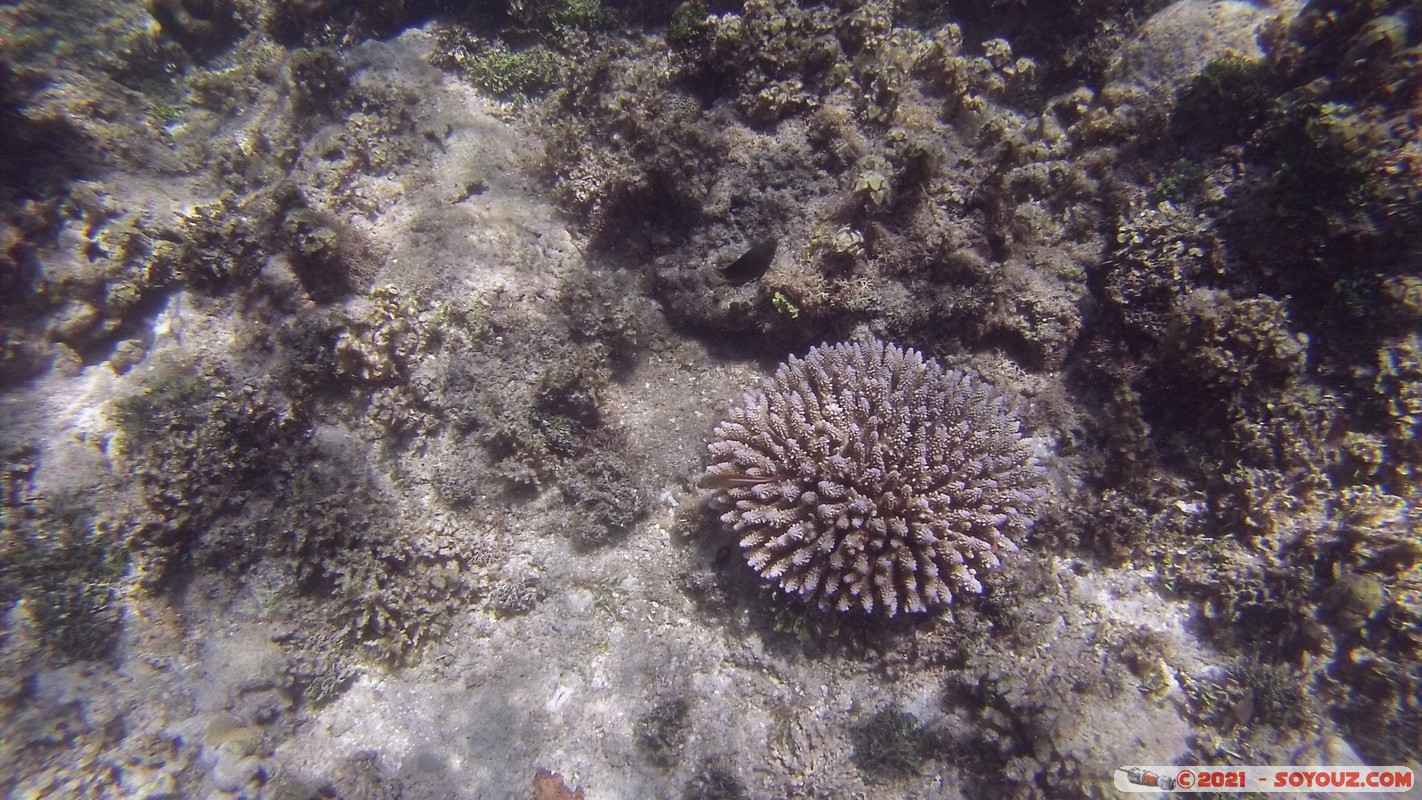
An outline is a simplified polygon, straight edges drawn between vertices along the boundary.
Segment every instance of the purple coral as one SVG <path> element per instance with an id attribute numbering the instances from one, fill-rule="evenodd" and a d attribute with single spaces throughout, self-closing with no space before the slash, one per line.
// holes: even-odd
<path id="1" fill-rule="evenodd" d="M 742 537 L 739 543 L 751 568 L 819 608 L 917 612 L 952 602 L 952 591 L 982 593 L 979 570 L 999 567 L 998 551 L 1016 552 L 1014 539 L 1033 524 L 1044 476 L 1038 457 L 1042 442 L 1021 433 L 1015 402 L 989 385 L 930 360 L 917 351 L 870 339 L 812 348 L 803 359 L 792 357 L 742 400 L 715 429 L 705 483 L 716 490 L 713 505 L 724 512 L 719 519 Z"/>

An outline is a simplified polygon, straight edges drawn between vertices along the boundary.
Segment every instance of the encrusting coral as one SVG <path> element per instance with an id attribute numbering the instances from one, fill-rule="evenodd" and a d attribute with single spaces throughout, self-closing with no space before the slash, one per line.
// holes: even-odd
<path id="1" fill-rule="evenodd" d="M 1040 440 L 1022 434 L 1014 401 L 991 386 L 925 358 L 920 352 L 869 339 L 812 348 L 803 359 L 792 357 L 716 426 L 705 483 L 717 491 L 712 503 L 724 512 L 719 519 L 742 537 L 740 543 L 751 568 L 822 609 L 919 612 L 952 602 L 952 591 L 982 593 L 979 571 L 999 567 L 998 552 L 1018 550 L 1013 540 L 1032 524 L 1044 474 L 1039 462 Z"/>

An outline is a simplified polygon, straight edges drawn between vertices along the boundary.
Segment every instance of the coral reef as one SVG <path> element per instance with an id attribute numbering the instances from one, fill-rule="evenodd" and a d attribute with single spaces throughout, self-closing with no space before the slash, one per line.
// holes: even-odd
<path id="1" fill-rule="evenodd" d="M 1031 362 L 1059 365 L 1082 323 L 1076 303 L 1085 294 L 1084 266 L 1093 262 L 1095 175 L 1068 160 L 1070 146 L 1055 116 L 1042 126 L 1006 107 L 1035 95 L 1035 63 L 998 38 L 970 47 L 956 24 L 923 31 L 894 25 L 892 12 L 878 3 L 862 4 L 841 21 L 828 9 L 791 2 L 764 2 L 731 13 L 708 13 L 678 51 L 594 46 L 581 56 L 586 64 L 538 117 L 549 129 L 547 172 L 606 260 L 641 268 L 674 322 L 740 339 L 742 334 L 773 334 L 808 343 L 817 332 L 867 318 L 889 319 L 899 328 L 950 330 L 967 346 L 1002 347 Z M 922 304 L 912 299 L 927 293 L 938 301 Z"/>
<path id="2" fill-rule="evenodd" d="M 175 0 L 18 3 L 0 5 L 0 643 L 0 793 L 24 796 L 452 797 L 523 794 L 614 797 L 1097 796 L 1109 793 L 1103 763 L 1407 763 L 1422 736 L 1422 492 L 1422 306 L 1418 7 L 1408 0 L 1260 4 L 1235 0 L 1048 0 L 1032 10 L 1007 2 L 524 0 L 490 6 L 425 0 Z M 760 381 L 720 425 L 707 473 L 704 441 L 719 406 Z M 699 472 L 718 496 L 720 521 L 692 484 Z M 746 560 L 717 526 L 740 527 Z M 1052 440 L 1051 470 L 1031 463 Z"/>
<path id="3" fill-rule="evenodd" d="M 713 503 L 726 510 L 720 520 L 738 535 L 748 562 L 759 573 L 822 608 L 859 609 L 893 616 L 901 611 L 920 612 L 952 602 L 954 591 L 978 595 L 983 589 L 979 574 L 999 567 L 998 552 L 1012 552 L 1035 518 L 1043 470 L 1039 463 L 1043 443 L 1024 434 L 1009 397 L 961 373 L 947 370 L 914 351 L 874 339 L 812 348 L 804 358 L 792 358 L 716 427 L 704 483 L 717 489 Z"/>
<path id="4" fill-rule="evenodd" d="M 1152 111 L 1172 120 L 1169 137 L 1117 153 L 1116 242 L 1097 276 L 1107 314 L 1089 329 L 1086 365 L 1115 393 L 1101 434 L 1111 445 L 1090 527 L 1103 551 L 1154 565 L 1166 588 L 1191 599 L 1211 636 L 1246 658 L 1289 665 L 1287 674 L 1240 667 L 1209 682 L 1231 698 L 1203 723 L 1217 729 L 1209 759 L 1226 750 L 1281 753 L 1317 730 L 1315 711 L 1295 703 L 1298 686 L 1329 697 L 1329 711 L 1368 758 L 1391 759 L 1418 724 L 1413 706 L 1391 700 L 1419 683 L 1415 671 L 1382 666 L 1375 645 L 1406 661 L 1416 645 L 1375 625 L 1389 592 L 1406 597 L 1416 582 L 1417 550 L 1405 542 L 1416 508 L 1415 452 L 1399 435 L 1409 424 L 1407 370 L 1409 336 L 1420 318 L 1408 297 L 1419 263 L 1416 249 L 1397 234 L 1418 225 L 1414 174 L 1416 112 L 1398 99 L 1416 80 L 1395 71 L 1417 59 L 1417 44 L 1398 2 L 1353 5 L 1336 17 L 1313 5 L 1262 28 L 1265 52 L 1222 54 L 1173 84 L 1177 91 Z M 1238 716 L 1248 706 L 1254 726 L 1273 733 L 1247 735 Z M 1391 56 L 1364 64 L 1355 54 L 1374 46 Z M 1384 723 L 1361 735 L 1363 706 Z M 1368 690 L 1356 682 L 1364 671 L 1378 679 Z M 1155 475 L 1149 484 L 1132 479 L 1131 472 Z"/>

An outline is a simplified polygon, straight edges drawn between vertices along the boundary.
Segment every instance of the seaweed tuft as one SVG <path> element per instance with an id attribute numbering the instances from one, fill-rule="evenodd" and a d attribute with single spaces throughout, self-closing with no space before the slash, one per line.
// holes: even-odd
<path id="1" fill-rule="evenodd" d="M 850 734 L 854 749 L 852 758 L 861 772 L 874 777 L 904 777 L 918 774 L 931 746 L 931 737 L 915 715 L 901 710 L 896 704 L 890 703 L 878 712 L 850 728 Z"/>
<path id="2" fill-rule="evenodd" d="M 32 514 L 5 514 L 0 532 L 0 603 L 22 600 L 53 660 L 59 664 L 80 660 L 102 660 L 112 652 L 121 627 L 115 589 L 127 570 L 126 552 L 111 527 L 103 522 L 95 509 L 78 493 L 36 498 Z"/>
<path id="3" fill-rule="evenodd" d="M 676 699 L 659 704 L 638 719 L 634 726 L 634 733 L 638 748 L 652 764 L 663 767 L 673 766 L 680 760 L 681 752 L 688 738 L 687 720 L 690 708 L 685 699 Z"/>

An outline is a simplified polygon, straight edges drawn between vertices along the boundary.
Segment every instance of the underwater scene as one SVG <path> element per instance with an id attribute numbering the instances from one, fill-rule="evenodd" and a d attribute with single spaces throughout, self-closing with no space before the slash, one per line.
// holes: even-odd
<path id="1" fill-rule="evenodd" d="M 1407 0 L 8 0 L 0 5 L 0 797 L 169 800 L 766 800 L 1210 797 L 1422 796 L 1422 304 L 1422 2 Z"/>

